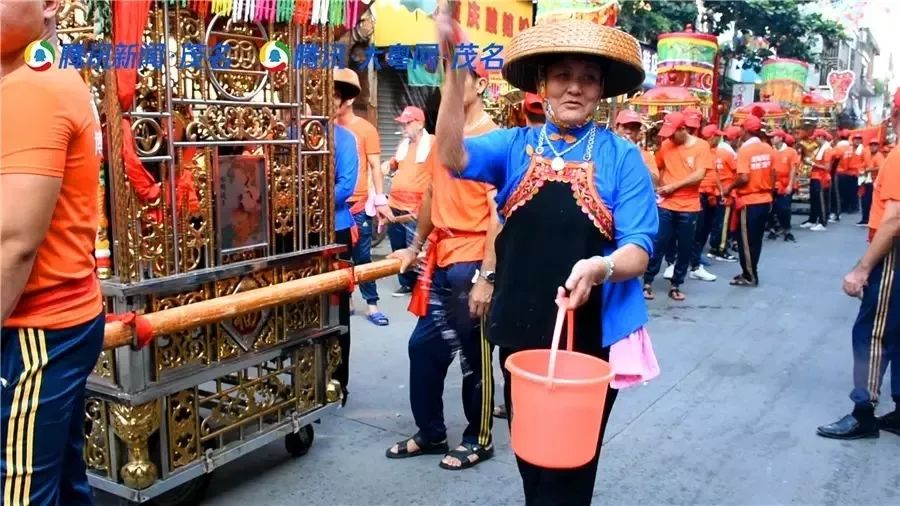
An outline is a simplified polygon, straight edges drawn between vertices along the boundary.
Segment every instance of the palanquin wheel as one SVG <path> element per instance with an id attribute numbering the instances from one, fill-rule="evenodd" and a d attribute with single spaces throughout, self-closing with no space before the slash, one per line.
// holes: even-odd
<path id="1" fill-rule="evenodd" d="M 313 443 L 314 439 L 314 431 L 312 425 L 303 426 L 298 433 L 291 433 L 285 436 L 285 447 L 289 454 L 296 458 L 301 457 L 307 454 Z"/>

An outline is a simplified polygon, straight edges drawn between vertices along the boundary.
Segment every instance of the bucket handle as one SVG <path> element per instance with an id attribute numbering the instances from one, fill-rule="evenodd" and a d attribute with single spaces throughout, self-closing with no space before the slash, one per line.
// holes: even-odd
<path id="1" fill-rule="evenodd" d="M 558 298 L 556 302 L 559 307 L 555 324 L 551 347 L 547 379 L 549 386 L 552 386 L 555 371 L 558 347 L 561 336 L 563 322 L 567 319 L 567 351 L 573 351 L 574 335 L 574 311 L 566 309 L 568 298 Z"/>

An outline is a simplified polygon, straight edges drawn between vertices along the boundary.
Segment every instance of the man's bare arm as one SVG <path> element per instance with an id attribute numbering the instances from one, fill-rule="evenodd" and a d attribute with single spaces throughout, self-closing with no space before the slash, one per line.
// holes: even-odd
<path id="1" fill-rule="evenodd" d="M 38 248 L 43 241 L 48 230 L 62 184 L 62 178 L 27 174 L 5 174 L 0 177 L 2 189 L 2 218 L 0 222 L 0 244 L 2 271 L 0 290 L 2 294 L 2 322 L 5 322 L 12 313 L 30 276 Z"/>

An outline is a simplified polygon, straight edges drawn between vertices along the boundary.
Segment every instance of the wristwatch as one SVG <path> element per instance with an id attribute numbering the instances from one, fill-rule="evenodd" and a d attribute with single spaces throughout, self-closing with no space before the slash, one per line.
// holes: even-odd
<path id="1" fill-rule="evenodd" d="M 482 272 L 478 269 L 476 269 L 475 274 L 472 279 L 472 283 L 475 283 L 480 278 L 493 285 L 495 281 L 495 271 L 486 271 Z"/>

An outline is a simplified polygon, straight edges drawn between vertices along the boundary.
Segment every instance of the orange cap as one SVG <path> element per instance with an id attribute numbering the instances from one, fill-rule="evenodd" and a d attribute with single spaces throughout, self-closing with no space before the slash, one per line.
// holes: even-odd
<path id="1" fill-rule="evenodd" d="M 666 115 L 658 135 L 661 137 L 666 138 L 670 137 L 680 128 L 686 125 L 686 115 L 680 112 L 671 112 Z"/>
<path id="2" fill-rule="evenodd" d="M 734 140 L 740 137 L 742 133 L 742 129 L 737 126 L 730 126 L 725 129 L 724 133 L 724 137 L 729 140 Z"/>
<path id="3" fill-rule="evenodd" d="M 750 116 L 742 122 L 741 127 L 746 131 L 752 133 L 756 133 L 762 130 L 762 121 L 758 117 L 754 116 Z"/>
<path id="4" fill-rule="evenodd" d="M 395 121 L 405 124 L 414 121 L 425 121 L 425 115 L 423 111 L 419 108 L 414 106 L 407 106 L 403 111 L 400 116 L 396 117 Z"/>
<path id="5" fill-rule="evenodd" d="M 617 125 L 633 123 L 641 123 L 641 119 L 640 115 L 636 112 L 629 109 L 625 109 L 618 113 L 616 117 L 615 124 Z"/>
<path id="6" fill-rule="evenodd" d="M 702 128 L 701 135 L 704 139 L 709 139 L 716 136 L 721 136 L 725 133 L 716 126 L 718 125 L 710 124 Z"/>
<path id="7" fill-rule="evenodd" d="M 524 109 L 531 114 L 540 115 L 544 114 L 543 106 L 543 102 L 540 96 L 536 94 L 532 93 L 526 93 L 524 99 Z"/>

